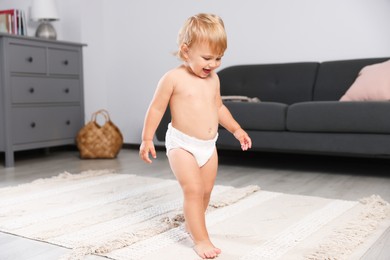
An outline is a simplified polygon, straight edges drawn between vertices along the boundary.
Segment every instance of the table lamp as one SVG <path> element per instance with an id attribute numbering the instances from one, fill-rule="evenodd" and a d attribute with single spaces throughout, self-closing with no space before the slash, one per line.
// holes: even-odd
<path id="1" fill-rule="evenodd" d="M 59 18 L 56 6 L 55 0 L 33 0 L 32 2 L 31 15 L 31 19 L 40 22 L 40 24 L 37 29 L 35 36 L 41 38 L 51 39 L 54 40 L 58 37 L 55 29 L 50 22 L 59 20 Z"/>

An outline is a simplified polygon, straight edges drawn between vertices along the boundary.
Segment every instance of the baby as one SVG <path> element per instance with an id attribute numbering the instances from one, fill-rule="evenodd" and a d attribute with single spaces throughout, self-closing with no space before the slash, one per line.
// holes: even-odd
<path id="1" fill-rule="evenodd" d="M 140 149 L 140 157 L 148 163 L 152 163 L 149 154 L 156 159 L 156 153 L 153 141 L 154 134 L 169 104 L 172 118 L 165 139 L 167 156 L 172 170 L 182 189 L 184 198 L 183 209 L 186 222 L 186 228 L 194 242 L 194 250 L 202 259 L 211 259 L 217 257 L 222 251 L 212 244 L 206 227 L 205 214 L 217 174 L 218 162 L 216 147 L 216 141 L 218 137 L 218 129 L 219 123 L 236 137 L 244 151 L 250 148 L 252 144 L 249 136 L 234 119 L 228 109 L 223 105 L 220 94 L 220 85 L 218 76 L 215 71 L 221 64 L 221 59 L 227 47 L 227 39 L 222 18 L 212 14 L 199 14 L 188 18 L 177 36 L 179 49 L 177 53 L 183 64 L 167 72 L 160 80 L 148 110 L 145 118 Z"/>

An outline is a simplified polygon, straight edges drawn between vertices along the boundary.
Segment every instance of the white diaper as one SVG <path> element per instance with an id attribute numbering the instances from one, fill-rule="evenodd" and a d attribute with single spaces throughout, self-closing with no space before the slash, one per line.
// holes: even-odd
<path id="1" fill-rule="evenodd" d="M 218 132 L 213 139 L 209 140 L 201 140 L 194 137 L 189 136 L 176 129 L 169 123 L 167 133 L 166 131 L 165 143 L 167 156 L 170 149 L 180 148 L 185 150 L 192 154 L 195 158 L 199 166 L 202 167 L 210 159 L 214 152 L 215 148 L 216 141 L 218 137 Z"/>

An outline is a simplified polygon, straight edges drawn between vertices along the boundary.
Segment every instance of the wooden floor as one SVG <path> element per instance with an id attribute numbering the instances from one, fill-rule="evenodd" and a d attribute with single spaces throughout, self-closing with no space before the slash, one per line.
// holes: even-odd
<path id="1" fill-rule="evenodd" d="M 316 156 L 243 152 L 220 152 L 219 173 L 217 179 L 217 184 L 234 186 L 239 187 L 254 184 L 259 185 L 263 190 L 287 193 L 351 200 L 357 200 L 375 193 L 390 202 L 390 159 L 371 159 Z M 0 187 L 11 186 L 32 181 L 38 178 L 43 178 L 53 176 L 65 171 L 76 173 L 86 170 L 95 169 L 114 169 L 118 172 L 170 179 L 174 179 L 169 168 L 167 159 L 163 151 L 158 151 L 158 158 L 150 165 L 143 163 L 138 157 L 138 151 L 134 149 L 123 149 L 116 160 L 79 160 L 78 152 L 73 149 L 63 148 L 53 150 L 49 153 L 39 150 L 16 153 L 16 162 L 14 168 L 5 168 L 1 163 L 5 159 L 0 155 Z M 0 260 L 47 259 L 58 259 L 66 253 L 68 249 L 40 242 L 22 238 L 0 232 Z M 371 260 L 390 259 L 390 230 L 387 230 L 377 242 L 367 253 L 363 259 Z M 85 259 L 105 259 L 97 256 L 90 256 Z"/>

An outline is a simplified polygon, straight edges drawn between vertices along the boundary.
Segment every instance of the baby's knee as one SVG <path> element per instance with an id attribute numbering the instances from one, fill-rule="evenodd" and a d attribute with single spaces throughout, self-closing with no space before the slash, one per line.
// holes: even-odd
<path id="1" fill-rule="evenodd" d="M 214 188 L 214 183 L 212 183 L 204 185 L 204 193 L 206 196 L 210 196 L 211 195 Z"/>
<path id="2" fill-rule="evenodd" d="M 205 190 L 203 186 L 201 185 L 190 185 L 186 187 L 183 187 L 184 196 L 188 198 L 203 198 L 205 195 Z"/>

